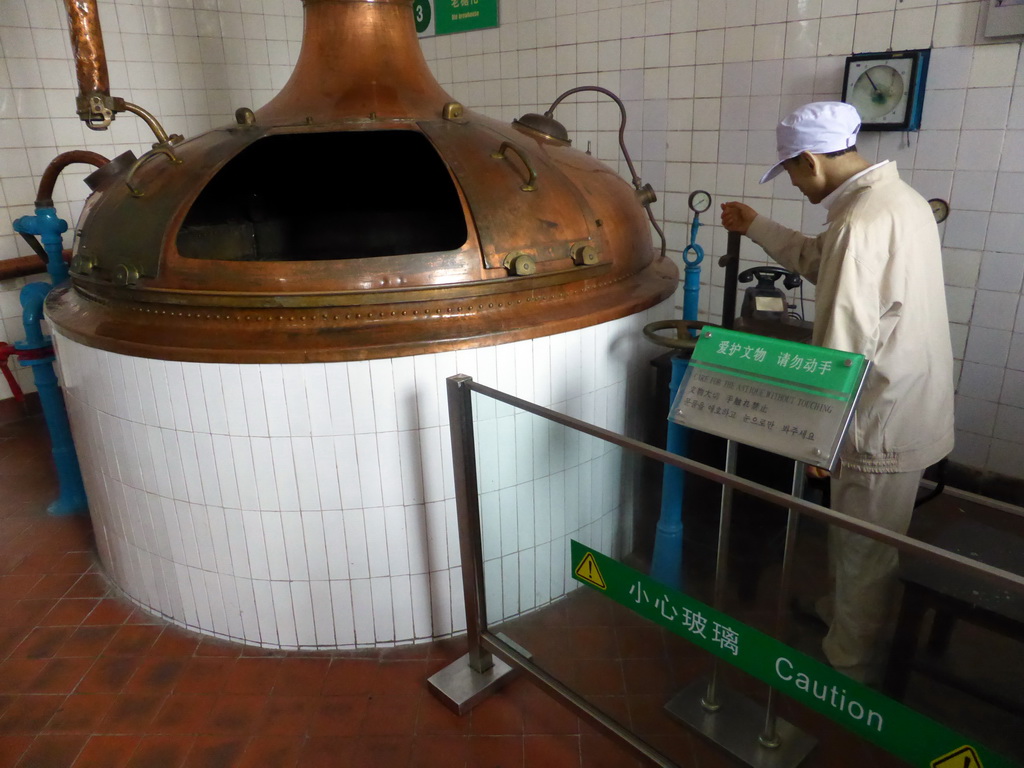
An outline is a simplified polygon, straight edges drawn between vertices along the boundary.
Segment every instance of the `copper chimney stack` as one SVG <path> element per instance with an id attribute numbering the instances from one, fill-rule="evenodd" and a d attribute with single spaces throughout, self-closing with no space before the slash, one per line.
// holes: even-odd
<path id="1" fill-rule="evenodd" d="M 433 77 L 422 54 L 414 27 L 411 3 L 400 0 L 369 2 L 365 0 L 306 0 L 302 46 L 292 75 L 280 93 L 256 113 L 258 122 L 269 125 L 292 125 L 297 119 L 324 126 L 339 121 L 381 121 L 436 120 L 452 100 Z"/>

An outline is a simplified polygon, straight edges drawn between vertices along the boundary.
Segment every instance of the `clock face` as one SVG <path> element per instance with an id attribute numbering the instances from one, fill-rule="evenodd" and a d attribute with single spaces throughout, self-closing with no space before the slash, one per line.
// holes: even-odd
<path id="1" fill-rule="evenodd" d="M 921 85 L 914 83 L 915 57 L 894 55 L 895 56 L 875 55 L 858 60 L 852 57 L 848 62 L 843 100 L 856 107 L 865 126 L 877 129 L 898 129 L 907 127 L 910 110 L 915 97 L 911 90 Z"/>
<path id="2" fill-rule="evenodd" d="M 863 70 L 854 84 L 851 96 L 863 120 L 874 122 L 884 121 L 889 116 L 893 119 L 902 119 L 901 104 L 905 106 L 905 92 L 904 79 L 900 72 L 887 64 L 879 64 Z"/>

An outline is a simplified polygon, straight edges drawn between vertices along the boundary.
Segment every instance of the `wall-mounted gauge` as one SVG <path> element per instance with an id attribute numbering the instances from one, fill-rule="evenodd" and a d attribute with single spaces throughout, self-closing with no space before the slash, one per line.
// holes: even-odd
<path id="1" fill-rule="evenodd" d="M 856 54 L 847 58 L 841 100 L 856 107 L 862 119 L 862 130 L 916 130 L 920 128 L 925 83 L 930 51 L 925 49 L 892 52 Z"/>
<path id="2" fill-rule="evenodd" d="M 712 199 L 710 194 L 703 190 L 696 190 L 689 195 L 688 204 L 691 210 L 698 214 L 706 211 L 710 208 Z"/>
<path id="3" fill-rule="evenodd" d="M 945 221 L 949 214 L 949 203 L 939 198 L 933 198 L 928 201 L 936 221 L 938 223 Z"/>

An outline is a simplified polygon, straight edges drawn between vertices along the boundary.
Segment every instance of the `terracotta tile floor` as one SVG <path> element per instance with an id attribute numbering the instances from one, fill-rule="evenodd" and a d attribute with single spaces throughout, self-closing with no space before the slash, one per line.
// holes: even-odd
<path id="1" fill-rule="evenodd" d="M 463 638 L 381 651 L 325 653 L 270 652 L 204 638 L 153 618 L 119 597 L 97 565 L 89 520 L 47 516 L 46 506 L 57 494 L 44 426 L 38 417 L 0 426 L 0 757 L 0 767 L 43 768 L 162 768 L 166 766 L 346 768 L 631 768 L 642 764 L 633 755 L 525 679 L 517 679 L 461 719 L 448 711 L 426 689 L 426 678 L 466 652 Z M 666 716 L 662 707 L 671 694 L 707 670 L 708 660 L 679 639 L 644 624 L 626 610 L 583 589 L 551 608 L 506 624 L 508 634 L 583 693 L 685 767 L 724 768 L 738 763 Z M 780 713 L 820 741 L 803 768 L 855 768 L 901 765 L 820 716 L 783 702 Z M 723 680 L 752 699 L 763 699 L 764 687 L 724 671 Z M 756 626 L 771 619 L 755 604 L 742 619 Z M 942 695 L 962 712 L 964 700 Z M 1010 720 L 1009 732 L 1020 732 L 1020 718 Z"/>
<path id="2" fill-rule="evenodd" d="M 97 768 L 244 767 L 421 768 L 619 767 L 637 764 L 625 750 L 524 679 L 518 679 L 460 719 L 448 711 L 426 689 L 426 678 L 466 652 L 464 638 L 380 651 L 306 654 L 264 651 L 204 638 L 155 619 L 117 596 L 98 566 L 88 519 L 49 517 L 45 506 L 56 498 L 56 483 L 42 419 L 30 418 L 0 427 L 0 768 Z"/>

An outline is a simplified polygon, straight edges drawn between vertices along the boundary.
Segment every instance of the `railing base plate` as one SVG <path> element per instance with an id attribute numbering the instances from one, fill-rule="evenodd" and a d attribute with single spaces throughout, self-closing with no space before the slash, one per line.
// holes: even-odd
<path id="1" fill-rule="evenodd" d="M 818 741 L 781 718 L 776 718 L 776 729 L 779 745 L 773 748 L 764 747 L 758 740 L 764 729 L 765 711 L 763 707 L 741 695 L 725 689 L 720 683 L 717 687 L 718 711 L 708 712 L 702 705 L 708 686 L 707 678 L 695 682 L 676 694 L 664 707 L 669 713 L 726 750 L 745 764 L 754 768 L 795 768 L 804 760 Z"/>
<path id="2" fill-rule="evenodd" d="M 493 657 L 493 666 L 484 673 L 475 672 L 470 666 L 468 653 L 428 678 L 428 689 L 444 704 L 458 715 L 462 715 L 469 711 L 478 703 L 508 682 L 515 669 L 497 657 Z"/>

